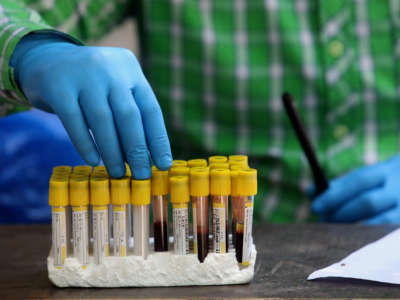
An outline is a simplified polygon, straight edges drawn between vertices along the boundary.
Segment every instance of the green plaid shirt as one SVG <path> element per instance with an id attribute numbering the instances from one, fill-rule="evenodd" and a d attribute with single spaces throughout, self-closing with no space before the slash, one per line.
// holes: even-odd
<path id="1" fill-rule="evenodd" d="M 184 158 L 214 154 L 248 153 L 251 164 L 259 170 L 259 191 L 256 201 L 255 218 L 274 222 L 303 221 L 309 217 L 309 202 L 302 193 L 311 183 L 310 172 L 281 104 L 280 96 L 285 91 L 290 91 L 296 99 L 298 108 L 329 178 L 335 177 L 356 167 L 386 159 L 398 152 L 400 137 L 400 108 L 399 104 L 400 82 L 400 1 L 396 0 L 218 0 L 187 1 L 181 0 L 146 0 L 135 6 L 132 1 L 88 0 L 84 1 L 2 0 L 0 6 L 0 95 L 2 103 L 0 110 L 3 114 L 15 108 L 14 104 L 28 104 L 14 81 L 9 59 L 18 41 L 30 31 L 54 28 L 88 42 L 103 35 L 127 16 L 135 14 L 139 20 L 144 67 L 163 110 L 175 158 Z"/>

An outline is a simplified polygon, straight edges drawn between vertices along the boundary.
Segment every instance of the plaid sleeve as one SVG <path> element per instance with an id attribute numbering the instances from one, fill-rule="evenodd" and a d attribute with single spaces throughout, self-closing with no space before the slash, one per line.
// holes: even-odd
<path id="1" fill-rule="evenodd" d="M 59 35 L 72 42 L 82 44 L 76 37 L 84 41 L 91 41 L 102 36 L 125 18 L 131 11 L 130 7 L 132 2 L 128 0 L 117 0 L 113 1 L 99 0 L 88 0 L 79 2 L 71 1 L 36 1 L 34 2 L 26 0 L 1 0 L 0 5 L 0 117 L 15 112 L 28 107 L 29 103 L 16 83 L 14 79 L 13 69 L 9 64 L 11 56 L 18 42 L 26 35 L 35 31 L 50 31 L 55 34 Z"/>

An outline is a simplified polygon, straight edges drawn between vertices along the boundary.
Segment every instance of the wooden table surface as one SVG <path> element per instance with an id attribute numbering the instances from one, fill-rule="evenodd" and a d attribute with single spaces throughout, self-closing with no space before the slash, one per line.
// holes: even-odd
<path id="1" fill-rule="evenodd" d="M 267 225 L 255 225 L 254 232 L 255 241 L 258 252 L 255 277 L 252 283 L 246 285 L 226 286 L 157 288 L 121 288 L 107 289 L 91 288 L 59 288 L 52 286 L 47 277 L 46 257 L 50 246 L 51 229 L 49 225 L 0 226 L 0 299 L 22 298 L 27 299 L 84 299 L 171 298 L 200 298 L 204 299 L 219 298 L 324 298 L 400 298 L 400 286 L 387 285 L 355 280 L 334 280 L 306 281 L 307 276 L 316 269 L 326 266 L 339 260 L 356 249 L 385 235 L 396 228 L 388 226 L 366 227 L 358 225 L 329 225 L 315 224 L 293 225 Z"/>

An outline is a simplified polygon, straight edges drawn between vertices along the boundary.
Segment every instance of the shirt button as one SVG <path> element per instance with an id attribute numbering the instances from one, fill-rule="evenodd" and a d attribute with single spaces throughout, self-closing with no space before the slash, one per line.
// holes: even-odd
<path id="1" fill-rule="evenodd" d="M 346 136 L 349 132 L 349 130 L 347 126 L 343 125 L 339 125 L 334 128 L 334 135 L 335 139 L 339 140 Z"/>
<path id="2" fill-rule="evenodd" d="M 338 40 L 333 40 L 329 45 L 329 51 L 330 55 L 334 57 L 338 57 L 342 55 L 344 50 L 344 46 L 343 43 Z"/>

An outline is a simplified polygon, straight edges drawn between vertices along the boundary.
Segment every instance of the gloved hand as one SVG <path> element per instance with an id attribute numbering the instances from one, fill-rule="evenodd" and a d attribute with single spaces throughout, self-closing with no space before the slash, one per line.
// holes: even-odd
<path id="1" fill-rule="evenodd" d="M 129 50 L 120 48 L 82 46 L 71 43 L 56 35 L 43 33 L 28 35 L 17 45 L 10 62 L 13 67 L 16 80 L 27 98 L 33 106 L 57 114 L 61 120 L 77 150 L 86 162 L 91 165 L 97 165 L 101 155 L 111 177 L 122 177 L 125 173 L 124 161 L 127 161 L 136 179 L 145 179 L 151 175 L 151 163 L 149 151 L 154 162 L 159 169 L 164 170 L 169 169 L 172 163 L 172 156 L 161 110 L 154 94 L 142 71 L 139 63 L 136 58 Z M 90 129 L 96 142 L 91 138 Z"/>
<path id="2" fill-rule="evenodd" d="M 315 214 L 319 215 L 322 221 L 331 222 L 356 222 L 361 221 L 367 224 L 382 224 L 387 223 L 400 224 L 400 156 L 395 156 L 387 161 L 355 170 L 346 175 L 332 181 L 327 191 L 317 197 L 312 204 L 312 209 Z"/>

